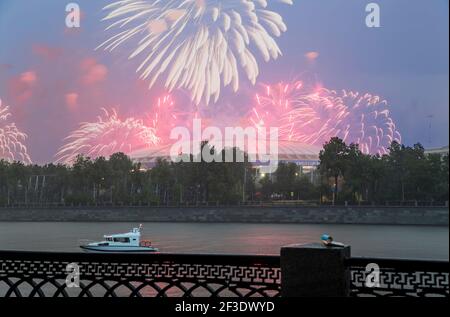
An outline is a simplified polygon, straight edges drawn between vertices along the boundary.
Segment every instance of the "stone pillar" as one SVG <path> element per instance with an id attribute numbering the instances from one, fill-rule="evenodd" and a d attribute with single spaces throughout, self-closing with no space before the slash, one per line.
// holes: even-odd
<path id="1" fill-rule="evenodd" d="M 282 297 L 344 297 L 349 295 L 350 287 L 350 272 L 346 268 L 344 262 L 351 254 L 350 246 L 340 247 L 328 247 L 318 243 L 311 244 L 299 244 L 289 245 L 281 248 L 281 267 Z"/>

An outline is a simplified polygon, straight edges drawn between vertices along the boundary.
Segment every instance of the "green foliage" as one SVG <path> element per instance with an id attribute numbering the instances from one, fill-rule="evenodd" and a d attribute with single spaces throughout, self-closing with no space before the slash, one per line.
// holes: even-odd
<path id="1" fill-rule="evenodd" d="M 320 155 L 321 162 L 319 169 L 326 183 L 331 183 L 335 186 L 335 191 L 339 199 L 358 203 L 363 201 L 377 203 L 383 203 L 387 201 L 406 201 L 410 200 L 443 201 L 448 200 L 449 187 L 448 182 L 448 155 L 444 157 L 437 155 L 426 155 L 423 147 L 419 144 L 409 147 L 393 142 L 389 150 L 389 154 L 383 156 L 363 154 L 355 144 L 346 145 L 341 139 L 333 138 L 326 144 Z M 339 183 L 342 188 L 338 188 Z"/>
<path id="2" fill-rule="evenodd" d="M 341 175 L 342 177 L 348 167 L 347 162 L 348 162 L 347 158 L 350 154 L 350 148 L 340 139 L 335 137 L 325 144 L 323 150 L 319 153 L 320 164 L 319 168 L 324 175 L 334 178 L 334 191 L 338 196 L 338 180 Z"/>
<path id="3" fill-rule="evenodd" d="M 55 165 L 35 166 L 26 166 L 19 162 L 10 163 L 0 160 L 0 204 L 64 203 L 77 205 L 94 204 L 130 204 L 149 203 L 161 205 L 210 203 L 235 204 L 243 200 L 251 199 L 254 194 L 254 169 L 247 159 L 243 162 L 215 162 L 209 163 L 197 158 L 199 162 L 183 162 L 175 163 L 160 159 L 156 162 L 154 167 L 149 170 L 143 170 L 140 163 L 133 163 L 129 157 L 122 153 L 115 153 L 108 159 L 101 157 L 94 160 L 81 155 L 77 157 L 72 166 Z M 205 143 L 201 147 L 208 150 L 209 144 Z M 238 149 L 233 149 L 234 158 L 238 153 Z M 225 152 L 217 153 L 225 158 Z M 209 149 L 214 154 L 214 148 Z"/>
<path id="4" fill-rule="evenodd" d="M 108 159 L 101 157 L 93 159 L 79 155 L 72 166 L 50 164 L 42 166 L 32 165 L 27 166 L 18 162 L 10 163 L 0 159 L 0 205 L 11 204 L 35 204 L 55 203 L 81 205 L 92 204 L 133 204 L 148 203 L 162 205 L 194 205 L 203 203 L 234 204 L 250 200 L 331 200 L 334 194 L 335 200 L 356 203 L 383 203 L 387 201 L 448 201 L 449 193 L 449 156 L 425 155 L 423 147 L 419 144 L 409 147 L 393 142 L 390 148 L 390 153 L 384 156 L 363 154 L 355 144 L 346 145 L 341 139 L 333 138 L 326 144 L 320 154 L 320 177 L 316 178 L 311 175 L 304 175 L 301 168 L 294 163 L 281 162 L 276 172 L 271 175 L 267 175 L 256 182 L 256 171 L 248 161 L 247 155 L 236 148 L 232 149 L 233 159 L 230 163 L 225 160 L 225 151 L 218 152 L 206 143 L 202 143 L 202 151 L 222 158 L 222 162 L 205 162 L 203 156 L 191 157 L 187 160 L 174 163 L 159 159 L 150 170 L 144 170 L 140 163 L 135 163 L 123 153 L 115 153 Z M 235 162 L 238 155 L 244 156 L 244 162 Z"/>
<path id="5" fill-rule="evenodd" d="M 274 199 L 283 200 L 318 200 L 320 196 L 318 187 L 312 183 L 309 177 L 302 174 L 300 166 L 294 163 L 280 162 L 274 175 L 268 175 L 260 180 L 261 189 L 260 190 L 261 195 L 264 200 L 270 200 Z"/>

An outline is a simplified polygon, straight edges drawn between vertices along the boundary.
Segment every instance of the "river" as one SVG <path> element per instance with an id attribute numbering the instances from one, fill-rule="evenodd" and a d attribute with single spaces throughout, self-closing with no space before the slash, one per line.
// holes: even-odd
<path id="1" fill-rule="evenodd" d="M 363 256 L 449 260 L 449 227 L 419 226 L 352 225 L 279 224 L 201 223 L 144 223 L 143 237 L 151 240 L 155 246 L 159 248 L 161 252 L 178 253 L 225 253 L 248 254 L 279 254 L 280 247 L 288 244 L 299 243 L 319 242 L 322 234 L 327 233 L 333 236 L 335 240 L 351 245 L 352 249 L 352 255 Z M 0 222 L 0 250 L 60 251 L 75 252 L 81 251 L 78 246 L 81 239 L 100 240 L 103 234 L 126 232 L 138 223 L 111 223 L 103 222 L 99 223 L 51 222 Z"/>

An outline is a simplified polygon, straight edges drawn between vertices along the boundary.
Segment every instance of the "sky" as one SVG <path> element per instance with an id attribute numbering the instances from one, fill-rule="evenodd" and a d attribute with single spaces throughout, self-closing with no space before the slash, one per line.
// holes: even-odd
<path id="1" fill-rule="evenodd" d="M 274 61 L 265 62 L 259 59 L 260 73 L 257 83 L 287 82 L 304 76 L 311 77 L 330 89 L 345 89 L 377 94 L 388 101 L 392 117 L 402 135 L 402 142 L 409 145 L 419 142 L 426 147 L 446 146 L 449 142 L 449 16 L 449 0 L 377 0 L 381 10 L 381 28 L 368 28 L 365 23 L 368 0 L 294 0 L 293 7 L 276 2 L 269 7 L 282 15 L 288 29 L 277 41 L 284 56 Z M 101 9 L 112 0 L 77 0 L 82 12 L 81 29 L 68 29 L 65 24 L 67 0 L 0 0 L 0 99 L 9 106 L 16 125 L 29 136 L 25 143 L 34 163 L 53 162 L 55 153 L 65 143 L 64 138 L 82 122 L 95 120 L 103 108 L 115 108 L 121 116 L 141 117 L 150 112 L 157 98 L 167 92 L 159 82 L 150 91 L 135 71 L 138 62 L 128 60 L 129 51 L 125 46 L 112 53 L 94 49 L 112 34 L 104 31 L 107 24 L 101 21 L 105 14 Z M 249 81 L 242 80 L 239 91 L 224 90 L 217 104 L 208 106 L 204 113 L 220 113 L 226 121 L 227 116 L 246 113 L 254 88 Z M 178 105 L 190 104 L 185 91 L 174 92 Z"/>

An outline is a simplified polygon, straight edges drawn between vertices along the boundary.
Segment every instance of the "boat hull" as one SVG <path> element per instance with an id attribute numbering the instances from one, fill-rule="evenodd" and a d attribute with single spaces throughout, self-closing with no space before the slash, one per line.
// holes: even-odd
<path id="1" fill-rule="evenodd" d="M 122 246 L 97 246 L 81 245 L 80 248 L 85 251 L 88 252 L 92 252 L 113 253 L 152 253 L 160 251 L 156 248 L 152 247 L 144 247 L 138 246 L 134 247 L 126 246 L 120 247 Z"/>

